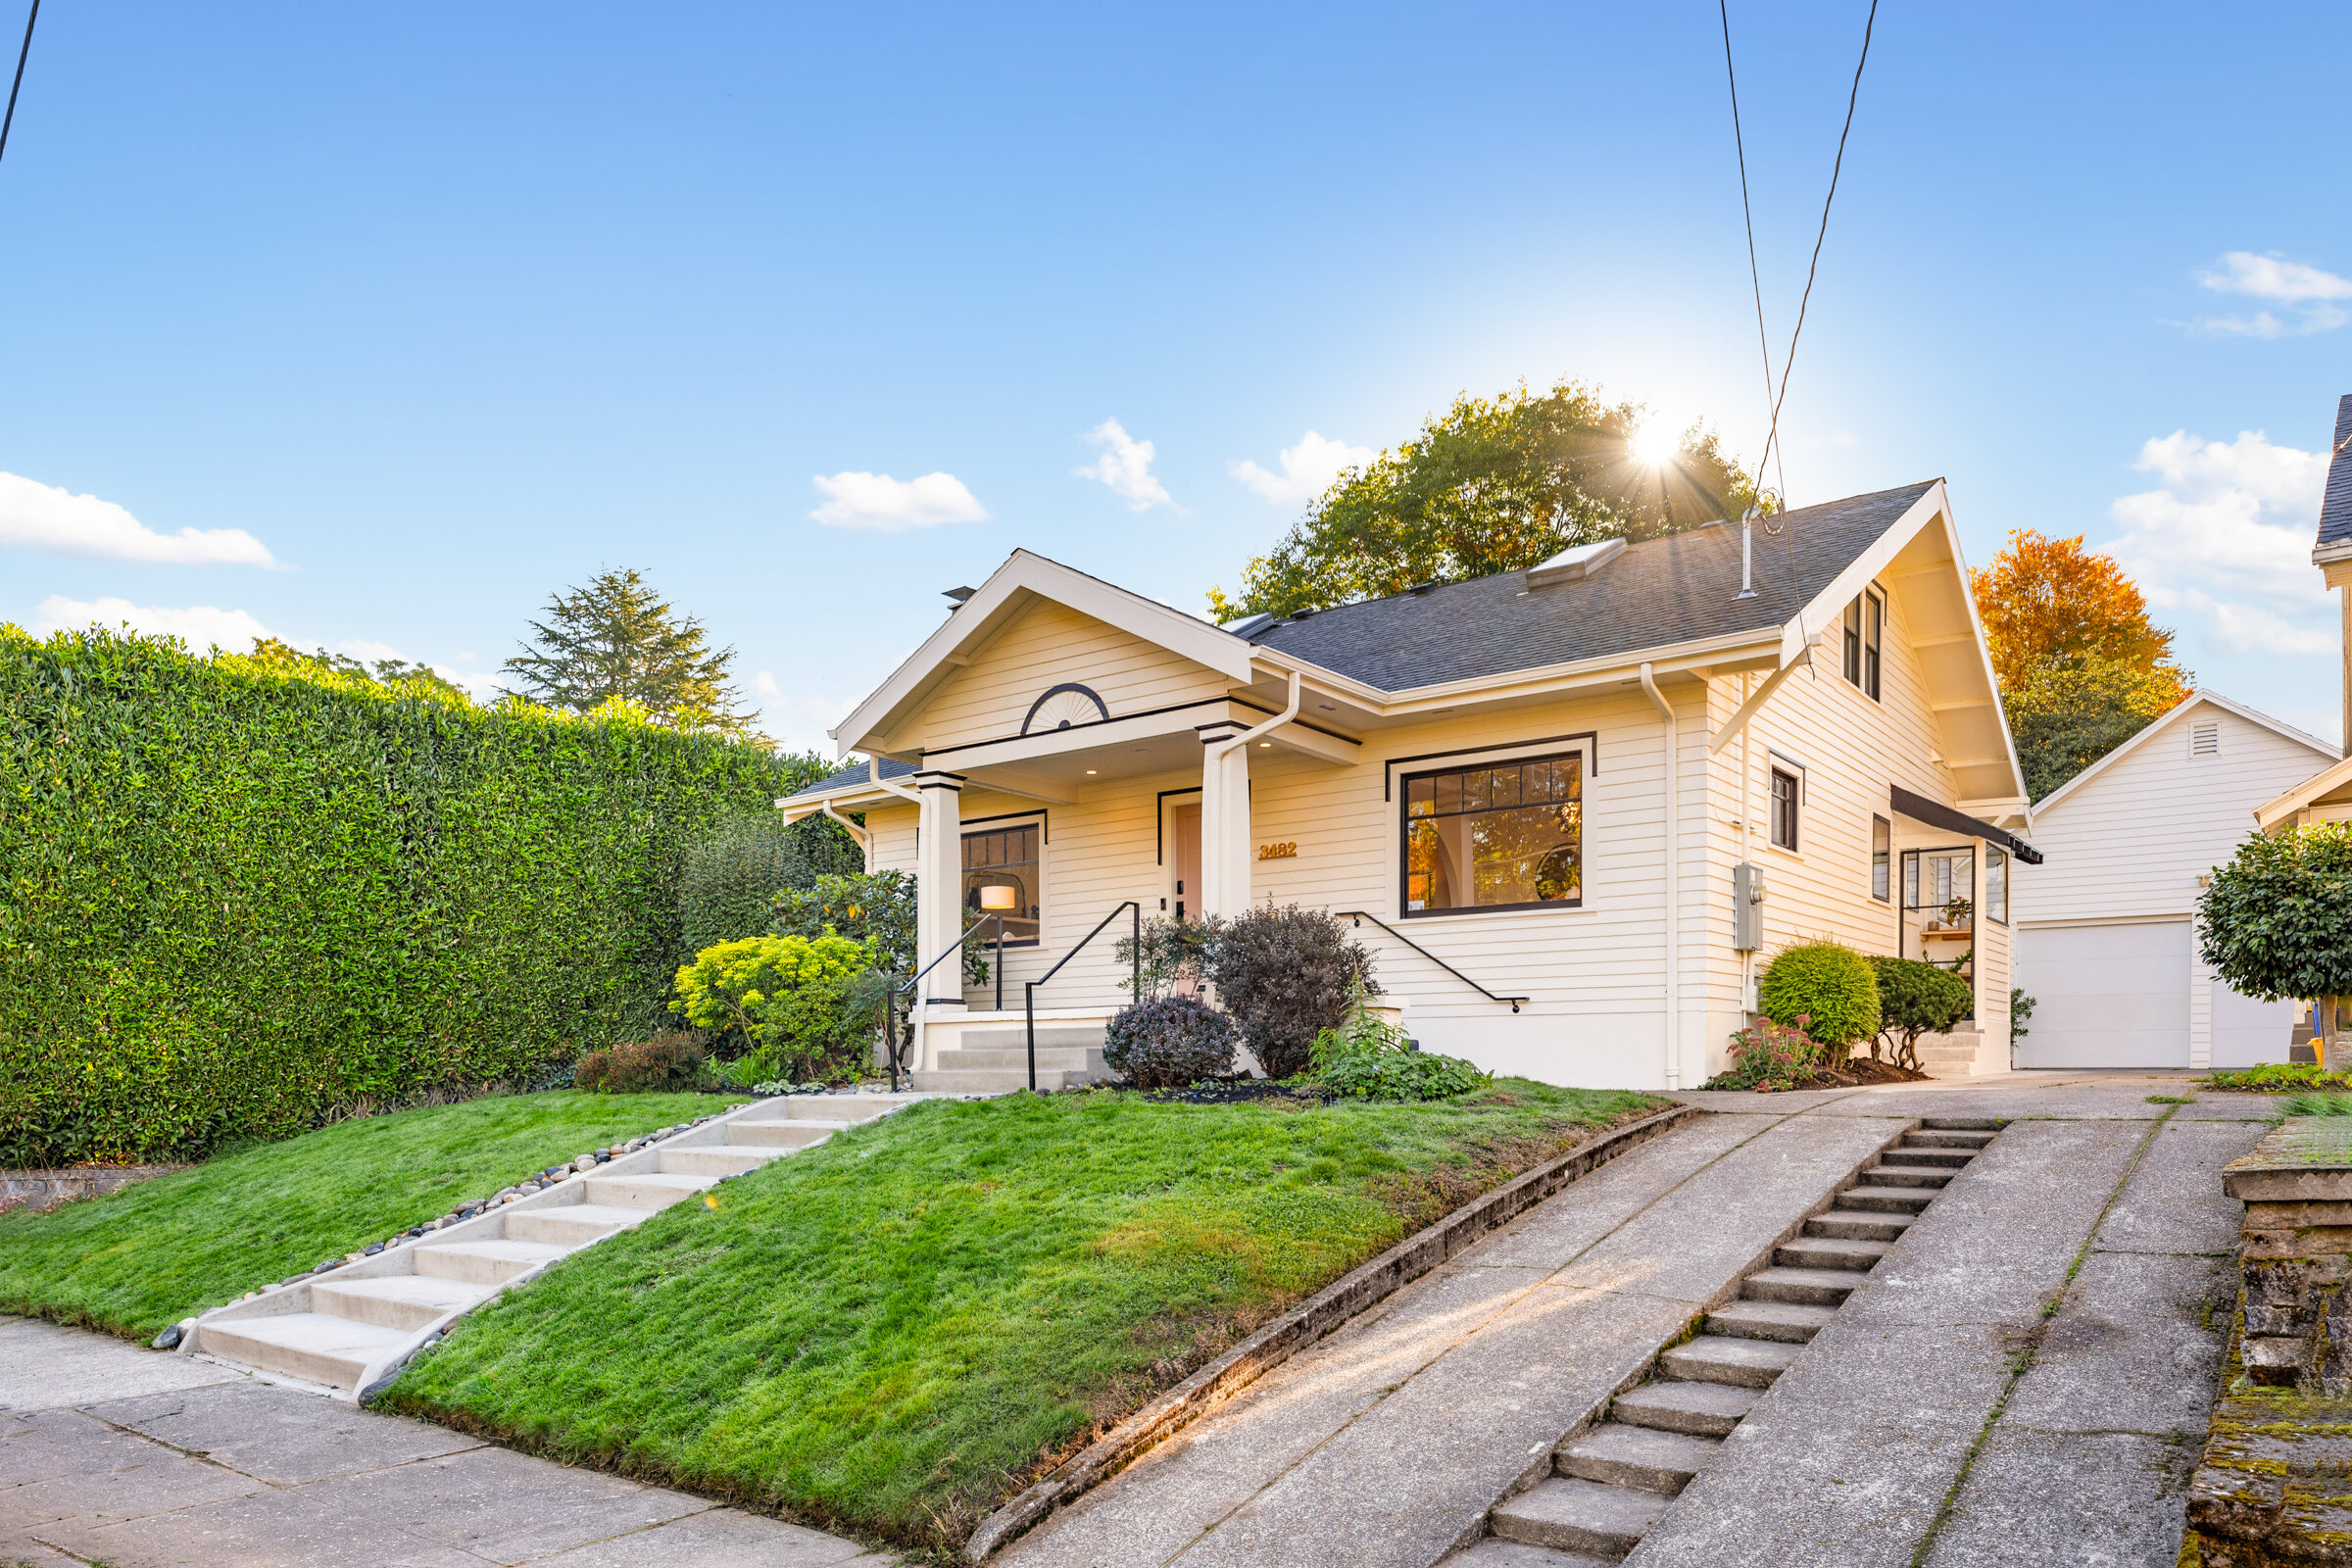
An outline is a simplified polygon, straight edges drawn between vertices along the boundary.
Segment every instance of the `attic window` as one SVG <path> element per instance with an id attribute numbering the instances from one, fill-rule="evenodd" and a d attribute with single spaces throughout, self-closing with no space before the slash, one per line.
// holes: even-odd
<path id="1" fill-rule="evenodd" d="M 1596 573 L 1626 548 L 1626 540 L 1614 538 L 1573 547 L 1525 571 L 1525 586 L 1530 589 L 1589 578 Z"/>
<path id="2" fill-rule="evenodd" d="M 2192 756 L 2218 756 L 2220 751 L 2218 721 L 2201 721 L 2191 725 L 2190 750 Z"/>

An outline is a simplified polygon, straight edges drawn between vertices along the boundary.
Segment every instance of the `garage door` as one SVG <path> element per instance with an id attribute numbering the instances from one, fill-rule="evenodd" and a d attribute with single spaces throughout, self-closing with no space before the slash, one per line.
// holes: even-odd
<path id="1" fill-rule="evenodd" d="M 2217 982 L 2213 996 L 2213 1031 L 2211 1064 L 2217 1068 L 2241 1069 L 2265 1062 L 2289 1061 L 2289 1050 L 2302 1004 L 2294 1002 L 2266 1003 L 2237 994 Z"/>
<path id="2" fill-rule="evenodd" d="M 2185 1068 L 2189 1061 L 2190 921 L 2036 927 L 2018 932 L 2017 984 L 2036 1001 L 2027 1038 L 2017 1044 L 2016 1063 L 2019 1068 Z"/>

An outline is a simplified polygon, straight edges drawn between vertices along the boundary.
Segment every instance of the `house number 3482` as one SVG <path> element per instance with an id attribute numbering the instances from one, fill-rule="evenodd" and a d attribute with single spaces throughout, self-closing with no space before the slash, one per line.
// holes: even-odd
<path id="1" fill-rule="evenodd" d="M 1296 841 L 1285 841 L 1260 845 L 1256 858 L 1260 860 L 1297 858 L 1298 849 Z"/>

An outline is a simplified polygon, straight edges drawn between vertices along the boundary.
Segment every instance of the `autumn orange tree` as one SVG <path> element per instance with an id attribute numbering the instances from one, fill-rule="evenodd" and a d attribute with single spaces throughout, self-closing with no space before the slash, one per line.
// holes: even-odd
<path id="1" fill-rule="evenodd" d="M 2032 798 L 2042 798 L 2187 697 L 2194 679 L 2172 659 L 2173 633 L 2152 623 L 2143 595 L 2111 558 L 2085 550 L 2082 535 L 2056 539 L 2035 530 L 2017 530 L 1988 567 L 1971 573 L 1972 588 Z"/>

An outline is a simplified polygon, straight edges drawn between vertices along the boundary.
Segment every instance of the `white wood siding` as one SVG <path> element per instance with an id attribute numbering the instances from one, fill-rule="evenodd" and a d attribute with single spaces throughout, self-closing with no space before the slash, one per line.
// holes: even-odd
<path id="1" fill-rule="evenodd" d="M 1017 735 L 1030 707 L 1050 688 L 1068 681 L 1084 684 L 1101 696 L 1113 717 L 1224 695 L 1231 686 L 1225 677 L 1165 648 L 1061 605 L 1040 600 L 1023 612 L 928 700 L 920 719 L 897 739 L 931 751 Z"/>

